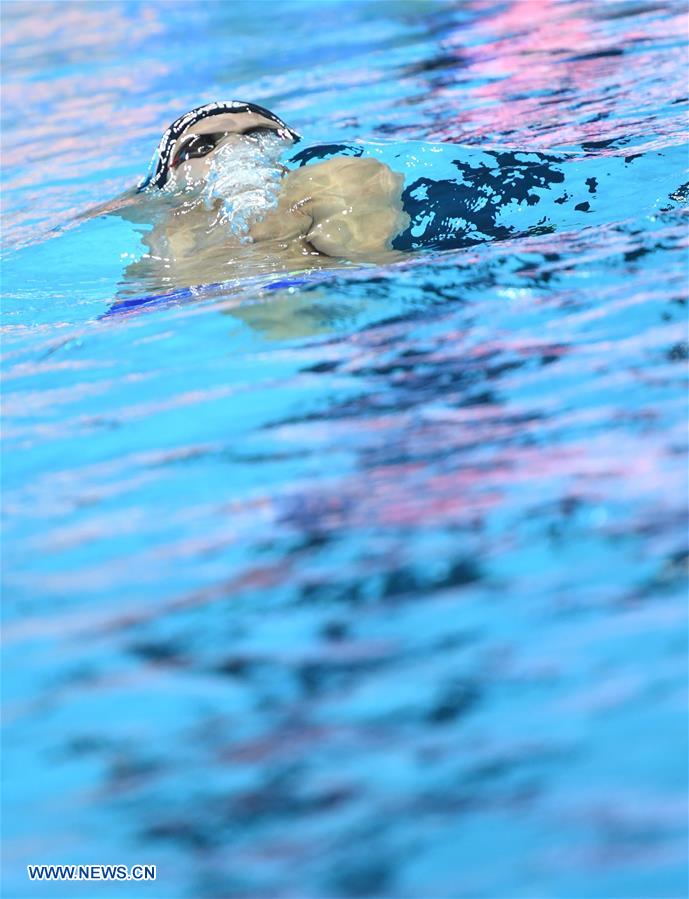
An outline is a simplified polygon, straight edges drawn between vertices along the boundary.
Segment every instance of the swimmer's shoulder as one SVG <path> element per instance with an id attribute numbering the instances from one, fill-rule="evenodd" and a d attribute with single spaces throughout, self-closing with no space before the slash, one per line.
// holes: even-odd
<path id="1" fill-rule="evenodd" d="M 286 175 L 284 188 L 286 204 L 293 210 L 298 209 L 310 218 L 311 223 L 305 238 L 315 250 L 323 255 L 353 259 L 386 260 L 392 255 L 391 240 L 408 225 L 408 218 L 402 209 L 401 196 L 404 178 L 379 160 L 346 156 L 333 158 L 305 166 Z"/>
<path id="2" fill-rule="evenodd" d="M 376 159 L 347 156 L 337 156 L 301 167 L 288 173 L 285 179 L 285 189 L 290 190 L 306 191 L 310 194 L 333 192 L 351 194 L 365 192 L 390 193 L 401 189 L 404 181 L 403 175 L 394 172 L 389 166 Z"/>

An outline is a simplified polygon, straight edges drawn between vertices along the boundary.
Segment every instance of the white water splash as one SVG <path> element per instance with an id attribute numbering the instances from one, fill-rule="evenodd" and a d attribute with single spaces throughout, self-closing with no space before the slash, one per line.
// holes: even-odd
<path id="1" fill-rule="evenodd" d="M 240 144 L 227 145 L 218 149 L 214 154 L 210 172 L 203 188 L 202 197 L 209 209 L 221 201 L 220 211 L 213 225 L 228 227 L 234 235 L 244 242 L 251 242 L 249 231 L 251 225 L 265 216 L 268 211 L 276 206 L 284 169 L 279 163 L 279 157 L 285 146 L 285 141 L 273 134 L 266 134 L 244 141 Z"/>

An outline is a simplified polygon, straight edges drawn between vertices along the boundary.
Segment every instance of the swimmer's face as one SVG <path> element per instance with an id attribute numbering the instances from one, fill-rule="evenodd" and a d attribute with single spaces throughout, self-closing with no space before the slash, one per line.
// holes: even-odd
<path id="1" fill-rule="evenodd" d="M 298 141 L 300 136 L 268 110 L 254 104 L 233 103 L 229 104 L 213 104 L 193 110 L 174 122 L 165 133 L 158 148 L 155 170 L 140 187 L 162 187 L 173 179 L 176 186 L 182 187 L 205 182 L 210 171 L 214 156 L 221 148 L 248 146 L 267 134 L 276 136 L 287 144 Z"/>
<path id="2" fill-rule="evenodd" d="M 253 113 L 241 113 L 233 115 L 219 116 L 204 120 L 186 130 L 180 138 L 176 141 L 171 155 L 170 168 L 177 184 L 181 187 L 205 181 L 209 173 L 213 158 L 220 149 L 226 147 L 240 147 L 257 141 L 264 134 L 274 135 L 286 141 L 292 142 L 289 132 L 263 116 Z"/>

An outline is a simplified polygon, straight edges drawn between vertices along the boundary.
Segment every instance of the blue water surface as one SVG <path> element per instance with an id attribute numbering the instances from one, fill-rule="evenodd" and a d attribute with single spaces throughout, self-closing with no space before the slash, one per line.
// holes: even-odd
<path id="1" fill-rule="evenodd" d="M 18 2 L 2 4 L 3 180 L 3 897 L 382 897 L 386 899 L 650 899 L 687 896 L 687 115 L 685 2 L 531 0 L 464 2 Z M 143 253 L 140 232 L 118 217 L 79 218 L 139 180 L 163 129 L 182 112 L 207 101 L 238 98 L 265 104 L 305 136 L 304 146 L 339 143 L 402 170 L 416 216 L 400 262 L 240 279 L 127 305 L 120 299 L 125 267 Z M 30 883 L 27 863 L 157 864 L 155 883 Z M 561 176 L 512 197 L 540 153 Z M 480 233 L 469 223 L 495 195 L 494 231 Z"/>

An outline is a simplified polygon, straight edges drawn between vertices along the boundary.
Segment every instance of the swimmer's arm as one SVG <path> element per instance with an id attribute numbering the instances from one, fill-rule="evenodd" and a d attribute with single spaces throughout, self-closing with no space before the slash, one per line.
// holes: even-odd
<path id="1" fill-rule="evenodd" d="M 306 240 L 315 250 L 327 256 L 345 258 L 357 261 L 383 262 L 403 257 L 401 253 L 392 249 L 391 243 L 395 236 L 404 229 L 404 224 L 400 224 L 400 215 L 395 209 L 358 210 L 354 206 L 341 210 L 314 223 L 306 236 Z"/>
<path id="2" fill-rule="evenodd" d="M 306 207 L 312 224 L 304 237 L 316 251 L 325 255 L 363 261 L 388 261 L 402 255 L 391 248 L 391 243 L 395 236 L 407 227 L 409 219 L 402 209 L 401 196 L 403 178 L 381 162 L 372 159 L 338 158 L 299 170 L 295 174 L 301 183 L 294 186 L 307 191 L 309 199 Z"/>
<path id="3" fill-rule="evenodd" d="M 142 196 L 137 190 L 131 189 L 112 199 L 99 204 L 79 214 L 76 218 L 79 223 L 98 217 L 115 214 L 126 220 L 138 223 L 146 220 L 141 211 L 141 202 Z"/>

